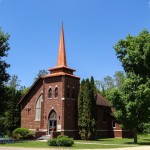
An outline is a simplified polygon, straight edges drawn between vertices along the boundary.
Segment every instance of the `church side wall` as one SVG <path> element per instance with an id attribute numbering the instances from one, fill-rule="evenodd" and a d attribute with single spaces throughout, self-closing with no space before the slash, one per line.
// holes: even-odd
<path id="1" fill-rule="evenodd" d="M 35 108 L 38 97 L 43 93 L 43 81 L 41 78 L 36 84 L 36 86 L 33 86 L 32 89 L 30 89 L 29 93 L 27 95 L 21 105 L 21 127 L 28 128 L 28 129 L 32 129 L 36 130 L 36 129 L 40 128 L 40 121 L 35 121 Z"/>
<path id="2" fill-rule="evenodd" d="M 129 134 L 127 133 L 130 131 L 123 131 L 119 123 L 117 123 L 115 119 L 111 114 L 112 112 L 111 113 L 111 108 L 109 107 L 101 106 L 97 106 L 97 136 L 101 138 L 105 138 L 112 137 L 110 138 L 117 137 L 128 137 Z M 102 118 L 104 117 L 104 108 L 105 110 L 105 115 L 106 119 Z M 114 126 L 113 124 L 114 121 Z"/>

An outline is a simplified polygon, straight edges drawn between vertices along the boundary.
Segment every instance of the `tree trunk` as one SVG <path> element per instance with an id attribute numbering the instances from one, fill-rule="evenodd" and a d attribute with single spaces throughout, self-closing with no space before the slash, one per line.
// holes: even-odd
<path id="1" fill-rule="evenodd" d="M 134 138 L 134 144 L 137 144 L 138 143 L 137 138 L 137 131 L 135 127 L 133 134 Z"/>

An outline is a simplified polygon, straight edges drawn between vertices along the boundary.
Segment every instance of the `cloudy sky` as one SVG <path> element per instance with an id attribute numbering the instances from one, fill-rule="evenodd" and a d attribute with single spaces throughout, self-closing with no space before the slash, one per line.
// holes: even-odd
<path id="1" fill-rule="evenodd" d="M 101 80 L 108 75 L 113 76 L 116 71 L 122 71 L 123 69 L 120 62 L 116 57 L 113 47 L 119 39 L 124 39 L 129 34 L 134 36 L 139 34 L 144 29 L 150 30 L 150 0 L 0 0 L 0 25 L 2 30 L 10 34 L 10 49 L 8 57 L 6 61 L 12 65 L 8 70 L 11 75 L 16 74 L 21 81 L 21 85 L 29 86 L 32 85 L 33 81 L 39 70 L 43 69 L 47 70 L 47 69 L 55 66 L 57 61 L 58 47 L 61 24 L 64 23 L 67 58 L 68 66 L 77 70 L 74 74 L 84 79 L 93 75 L 96 80 Z"/>

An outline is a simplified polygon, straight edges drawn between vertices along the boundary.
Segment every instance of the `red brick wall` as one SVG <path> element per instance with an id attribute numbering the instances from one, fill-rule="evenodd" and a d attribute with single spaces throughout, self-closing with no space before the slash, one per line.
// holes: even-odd
<path id="1" fill-rule="evenodd" d="M 79 80 L 78 78 L 66 77 L 65 80 L 65 94 L 66 100 L 64 102 L 64 110 L 65 108 L 64 113 L 65 117 L 64 118 L 64 128 L 65 126 L 64 130 L 77 130 L 78 126 L 77 125 L 77 104 L 79 89 Z M 67 98 L 67 89 L 69 85 L 70 91 L 70 98 Z M 74 87 L 74 92 L 75 98 L 72 98 L 72 90 Z"/>
<path id="2" fill-rule="evenodd" d="M 44 108 L 44 112 L 45 120 L 44 127 L 42 128 L 48 129 L 48 120 L 50 112 L 53 110 L 57 113 L 57 124 L 61 124 L 62 120 L 62 99 L 61 101 L 62 95 L 62 78 L 63 77 L 60 76 L 56 77 L 46 78 L 44 82 L 45 84 L 45 95 Z M 48 98 L 48 91 L 50 87 L 52 90 L 52 98 Z M 58 98 L 55 98 L 54 93 L 56 86 L 58 89 Z M 59 119 L 60 117 L 60 121 Z"/>
<path id="3" fill-rule="evenodd" d="M 43 131 L 41 130 L 47 131 L 48 127 L 48 121 L 50 112 L 53 110 L 57 113 L 57 125 L 61 125 L 61 130 L 77 130 L 77 100 L 79 88 L 79 79 L 77 78 L 66 76 L 55 76 L 57 77 L 52 77 L 41 79 L 32 87 L 30 91 L 24 99 L 22 103 L 21 122 L 21 126 L 26 128 L 33 129 L 39 129 L 39 131 Z M 41 105 L 41 121 L 35 121 L 35 108 L 37 100 L 41 93 L 43 93 L 43 101 Z M 66 90 L 68 86 L 75 89 L 75 98 L 73 99 L 69 98 L 71 99 L 66 98 Z M 58 89 L 58 98 L 54 98 L 54 93 L 56 86 Z M 48 98 L 48 91 L 50 87 L 52 90 L 52 98 Z M 72 95 L 71 92 L 70 95 Z M 27 110 L 30 109 L 29 111 Z"/>
<path id="4" fill-rule="evenodd" d="M 112 130 L 112 120 L 110 116 L 111 110 L 111 108 L 110 107 L 98 106 L 97 107 L 97 130 Z M 106 120 L 107 121 L 103 122 L 103 114 L 105 108 L 106 116 Z"/>
<path id="5" fill-rule="evenodd" d="M 112 117 L 112 112 L 110 107 L 101 106 L 97 106 L 97 136 L 100 137 L 104 138 L 105 137 L 122 137 L 122 129 L 119 123 L 117 123 L 117 122 L 113 116 Z M 104 109 L 105 109 L 106 115 L 106 120 L 104 123 L 103 118 Z M 113 127 L 112 125 L 112 121 L 115 121 L 115 125 L 117 126 Z"/>
<path id="6" fill-rule="evenodd" d="M 44 83 L 45 91 L 45 99 L 44 103 L 45 109 L 44 107 L 45 113 L 45 115 L 47 119 L 45 120 L 45 124 L 44 128 L 47 129 L 48 127 L 48 118 L 49 114 L 52 109 L 57 113 L 57 125 L 61 125 L 61 130 L 68 130 L 73 129 L 71 130 L 77 129 L 77 101 L 79 86 L 79 79 L 73 77 L 63 76 L 59 76 L 57 77 L 53 77 L 45 79 Z M 66 92 L 68 85 L 72 88 L 73 86 L 75 89 L 75 99 L 70 99 L 66 98 Z M 59 93 L 58 95 L 58 98 L 54 98 L 54 90 L 57 85 Z M 48 89 L 51 88 L 53 94 L 51 99 L 48 98 Z"/>
<path id="7" fill-rule="evenodd" d="M 43 131 L 42 134 L 45 133 L 49 133 L 47 132 L 46 132 L 48 128 L 48 121 L 50 112 L 53 110 L 57 113 L 57 125 L 61 125 L 61 131 L 60 131 L 62 135 L 64 134 L 75 138 L 79 137 L 77 123 L 77 117 L 78 119 L 77 112 L 77 104 L 79 88 L 79 78 L 72 77 L 70 76 L 65 75 L 61 76 L 51 77 L 45 78 L 41 78 L 36 82 L 35 86 L 33 86 L 24 99 L 21 104 L 22 109 L 21 114 L 21 126 L 26 128 L 33 129 L 39 129 L 39 132 Z M 130 137 L 133 135 L 127 131 L 123 131 L 118 123 L 116 123 L 116 127 L 114 129 L 112 126 L 112 120 L 114 120 L 114 117 L 112 117 L 111 113 L 111 108 L 109 107 L 101 106 L 97 106 L 97 136 L 100 137 Z M 35 108 L 37 100 L 41 93 L 43 93 L 43 99 L 41 113 L 41 121 L 35 121 Z M 103 110 L 105 109 L 107 113 L 107 119 L 104 123 L 103 121 Z M 54 98 L 54 93 L 56 86 L 58 89 L 58 98 Z M 52 92 L 52 98 L 48 98 L 48 91 L 51 86 Z M 70 88 L 70 96 L 71 97 L 67 98 L 67 91 L 68 85 Z M 75 93 L 75 97 L 73 100 L 72 95 L 72 88 L 74 88 Z"/>
<path id="8" fill-rule="evenodd" d="M 36 86 L 33 86 L 21 104 L 21 110 L 22 108 L 21 115 L 21 127 L 32 129 L 35 129 L 39 127 L 40 129 L 40 122 L 38 121 L 35 122 L 34 119 L 35 121 L 35 108 L 37 100 L 40 95 L 43 91 L 43 80 L 41 79 L 40 78 L 36 84 Z"/>

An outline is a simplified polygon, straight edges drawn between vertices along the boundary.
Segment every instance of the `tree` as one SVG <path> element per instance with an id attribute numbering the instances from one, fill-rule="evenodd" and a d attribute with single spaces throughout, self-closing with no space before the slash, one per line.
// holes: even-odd
<path id="1" fill-rule="evenodd" d="M 7 82 L 9 78 L 9 74 L 6 71 L 6 70 L 10 65 L 6 63 L 4 59 L 2 58 L 7 57 L 8 54 L 7 53 L 10 48 L 9 47 L 8 41 L 9 39 L 9 35 L 4 33 L 0 27 L 0 116 L 1 118 L 4 114 L 6 102 L 6 99 L 4 98 L 5 96 L 5 90 L 4 86 L 5 82 Z"/>
<path id="2" fill-rule="evenodd" d="M 121 122 L 124 128 L 134 131 L 134 143 L 137 143 L 137 130 L 140 125 L 144 123 L 149 121 L 150 118 L 149 111 L 148 111 L 150 107 L 150 79 L 148 83 L 144 84 L 143 83 L 143 78 L 140 77 L 133 74 L 132 75 L 130 74 L 131 75 L 127 78 L 126 78 L 122 88 L 122 90 L 115 88 L 111 89 L 107 94 L 107 98 L 111 101 L 111 103 L 115 109 L 115 115 L 119 122 L 120 121 Z"/>
<path id="3" fill-rule="evenodd" d="M 13 89 L 15 88 L 9 87 L 8 86 L 7 93 L 7 101 L 8 99 L 7 106 L 7 111 L 5 111 L 5 115 L 4 126 L 5 131 L 7 135 L 11 135 L 12 131 L 17 128 L 20 127 L 20 108 L 18 107 L 18 103 L 21 98 L 22 94 L 21 91 L 17 90 Z"/>
<path id="4" fill-rule="evenodd" d="M 125 76 L 124 72 L 120 71 L 116 71 L 118 72 L 115 72 L 114 79 L 115 87 L 116 87 L 120 89 L 121 89 L 125 80 Z"/>
<path id="5" fill-rule="evenodd" d="M 125 76 L 124 72 L 120 71 L 116 71 L 114 76 L 113 77 L 106 75 L 108 76 L 104 77 L 104 79 L 100 81 L 101 80 L 97 80 L 96 79 L 95 84 L 97 88 L 97 92 L 98 92 L 105 97 L 110 90 L 115 87 L 119 88 L 120 89 L 121 89 L 124 82 L 126 76 Z"/>
<path id="6" fill-rule="evenodd" d="M 29 90 L 29 87 L 21 86 L 20 90 L 22 94 L 22 96 L 26 94 Z"/>
<path id="7" fill-rule="evenodd" d="M 130 72 L 140 76 L 144 78 L 150 77 L 150 40 L 150 35 L 148 31 L 147 30 L 143 30 L 138 36 L 134 36 L 128 35 L 125 40 L 120 39 L 114 47 L 115 51 L 116 50 L 117 59 L 118 58 L 122 64 L 123 67 L 126 73 L 128 73 Z"/>
<path id="8" fill-rule="evenodd" d="M 101 91 L 101 81 L 99 80 L 95 80 L 95 85 L 97 89 L 97 91 Z"/>
<path id="9" fill-rule="evenodd" d="M 124 68 L 126 74 L 126 78 L 123 84 L 122 89 L 119 89 L 113 88 L 106 97 L 112 102 L 112 104 L 116 111 L 115 114 L 116 118 L 121 122 L 123 126 L 134 131 L 134 143 L 137 143 L 137 129 L 141 124 L 146 123 L 149 121 L 150 117 L 150 58 L 150 35 L 148 31 L 144 30 L 137 36 L 132 36 L 128 35 L 125 40 L 120 40 L 114 47 L 116 51 L 116 54 L 119 59 L 122 63 L 122 65 Z"/>
<path id="10" fill-rule="evenodd" d="M 18 105 L 18 103 L 22 96 L 26 90 L 25 88 L 21 87 L 20 82 L 17 75 L 13 75 L 10 79 L 8 83 L 6 85 L 5 83 L 4 92 L 3 100 L 5 103 L 5 107 L 3 109 L 3 113 L 0 118 L 1 132 L 2 134 L 2 132 L 8 135 L 11 135 L 12 132 L 15 128 L 20 127 L 20 109 Z"/>
<path id="11" fill-rule="evenodd" d="M 97 92 L 94 79 L 95 78 L 91 77 L 90 82 L 90 106 L 91 120 L 91 130 L 90 128 L 92 135 L 93 133 L 92 138 L 96 135 L 93 134 L 95 134 L 96 124 L 97 117 L 96 104 L 97 96 Z"/>
<path id="12" fill-rule="evenodd" d="M 83 96 L 84 88 L 85 84 L 84 86 L 85 82 L 84 78 L 81 82 L 79 95 L 78 96 L 78 122 L 79 132 L 81 135 L 80 131 L 82 130 L 82 121 L 83 107 L 83 102 L 84 94 Z"/>
<path id="13" fill-rule="evenodd" d="M 21 87 L 20 82 L 22 81 L 19 80 L 17 75 L 13 75 L 13 77 L 12 75 L 8 83 L 8 86 L 15 89 L 16 90 L 20 88 Z"/>
<path id="14" fill-rule="evenodd" d="M 40 77 L 48 74 L 48 71 L 43 69 L 44 70 L 39 70 L 39 74 L 38 72 L 37 77 L 36 76 L 34 80 L 36 80 Z"/>
<path id="15" fill-rule="evenodd" d="M 79 133 L 82 139 L 86 139 L 85 140 L 94 138 L 95 129 L 96 123 L 96 108 L 95 110 L 96 104 L 96 88 L 95 86 L 93 77 L 91 77 L 91 80 L 87 79 L 84 82 L 84 79 L 81 83 L 79 95 L 78 100 L 78 119 Z"/>
<path id="16" fill-rule="evenodd" d="M 7 51 L 11 48 L 9 48 L 8 39 L 9 41 L 9 35 L 4 33 L 0 27 L 0 88 L 1 88 L 3 87 L 5 82 L 7 82 L 9 78 L 9 74 L 5 72 L 7 71 L 6 70 L 10 65 L 5 62 L 6 61 L 1 58 L 6 57 L 7 57 L 8 53 L 7 55 Z"/>
<path id="17" fill-rule="evenodd" d="M 110 88 L 114 87 L 114 82 L 112 77 L 110 76 L 106 76 L 104 79 L 105 89 L 112 89 Z"/>

